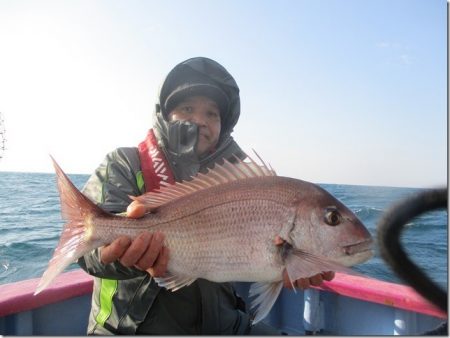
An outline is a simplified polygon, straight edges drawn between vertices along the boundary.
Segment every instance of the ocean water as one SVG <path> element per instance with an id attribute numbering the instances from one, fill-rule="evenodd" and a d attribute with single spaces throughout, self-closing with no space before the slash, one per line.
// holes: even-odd
<path id="1" fill-rule="evenodd" d="M 46 268 L 49 260 L 58 241 L 63 222 L 60 216 L 59 198 L 54 174 L 34 173 L 20 173 L 0 172 L 0 284 L 9 283 L 32 278 L 40 277 Z M 402 238 L 403 245 L 411 257 L 433 280 L 446 289 L 448 280 L 448 256 L 447 211 L 439 210 L 419 216 L 408 224 Z M 352 210 L 363 222 L 376 239 L 376 225 L 385 210 L 398 200 L 416 192 L 421 189 L 386 187 L 342 185 L 333 184 L 322 184 L 321 186 L 330 192 Z M 374 258 L 354 269 L 368 276 L 387 281 L 404 284 L 380 258 L 376 248 Z M 89 175 L 68 175 L 80 190 L 87 180 Z M 66 271 L 77 268 L 77 264 L 72 264 Z"/>

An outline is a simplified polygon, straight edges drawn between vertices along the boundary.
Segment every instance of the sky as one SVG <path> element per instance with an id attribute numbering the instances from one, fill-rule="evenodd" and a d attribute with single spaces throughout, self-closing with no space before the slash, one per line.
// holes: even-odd
<path id="1" fill-rule="evenodd" d="M 241 99 L 241 117 L 232 135 L 245 151 L 253 149 L 281 175 L 321 183 L 417 187 L 435 187 L 447 184 L 448 129 L 447 84 L 447 2 L 442 0 L 269 0 L 248 1 L 236 0 L 196 0 L 146 1 L 130 0 L 48 1 L 0 0 L 0 109 L 6 131 L 6 148 L 0 161 L 0 176 L 2 171 L 53 172 L 50 153 L 67 173 L 91 174 L 109 151 L 121 146 L 135 146 L 144 138 L 153 121 L 152 117 L 159 88 L 166 74 L 178 63 L 195 56 L 206 56 L 219 62 L 232 74 L 240 87 Z"/>

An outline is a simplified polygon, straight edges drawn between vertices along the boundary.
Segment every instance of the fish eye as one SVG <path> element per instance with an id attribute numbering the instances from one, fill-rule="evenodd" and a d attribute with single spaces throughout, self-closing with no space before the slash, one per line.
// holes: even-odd
<path id="1" fill-rule="evenodd" d="M 332 226 L 335 226 L 341 223 L 341 216 L 337 209 L 334 207 L 330 207 L 326 209 L 326 210 L 324 218 L 325 223 Z"/>

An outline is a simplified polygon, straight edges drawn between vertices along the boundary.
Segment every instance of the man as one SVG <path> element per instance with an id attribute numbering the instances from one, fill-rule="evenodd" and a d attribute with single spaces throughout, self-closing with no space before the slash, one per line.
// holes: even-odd
<path id="1" fill-rule="evenodd" d="M 129 195 L 135 196 L 159 188 L 161 184 L 187 180 L 224 159 L 234 162 L 234 155 L 242 159 L 246 156 L 230 135 L 240 115 L 240 104 L 239 89 L 233 77 L 218 62 L 202 57 L 197 57 L 182 62 L 169 73 L 162 86 L 155 112 L 155 121 L 145 140 L 136 148 L 119 148 L 110 153 L 88 181 L 83 192 L 97 204 L 109 212 L 120 213 L 127 210 L 127 217 L 142 217 L 147 211 L 142 204 L 130 201 Z M 109 245 L 95 250 L 79 260 L 80 266 L 95 277 L 91 311 L 88 330 L 88 334 L 241 334 L 280 334 L 263 323 L 251 326 L 251 321 L 230 283 L 216 283 L 201 279 L 175 292 L 158 287 L 151 277 L 164 276 L 171 253 L 164 246 L 164 234 L 144 232 L 135 238 L 121 237 Z M 306 288 L 311 284 L 318 285 L 325 279 L 333 279 L 333 273 L 324 273 L 294 282 L 297 287 Z M 274 238 L 274 246 L 282 243 L 281 238 Z M 290 287 L 290 283 L 285 275 L 285 285 Z"/>

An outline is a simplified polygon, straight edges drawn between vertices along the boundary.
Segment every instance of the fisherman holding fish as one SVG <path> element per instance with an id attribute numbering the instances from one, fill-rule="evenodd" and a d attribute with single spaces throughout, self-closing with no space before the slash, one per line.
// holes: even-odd
<path id="1" fill-rule="evenodd" d="M 242 160 L 248 157 L 230 136 L 240 114 L 239 87 L 225 68 L 211 59 L 197 57 L 182 62 L 169 72 L 161 88 L 153 127 L 138 147 L 117 149 L 110 153 L 89 179 L 81 194 L 55 162 L 63 218 L 67 221 L 62 232 L 60 241 L 36 292 L 42 291 L 75 258 L 84 270 L 95 277 L 88 331 L 92 335 L 115 334 L 137 334 L 178 335 L 195 334 L 258 335 L 281 334 L 277 330 L 260 321 L 270 310 L 283 286 L 304 289 L 334 278 L 334 272 L 370 258 L 370 234 L 350 210 L 317 185 L 290 178 L 277 177 L 271 168 Z M 249 293 L 257 296 L 251 306 L 257 310 L 254 315 L 248 314 L 242 301 L 234 291 L 230 281 L 255 281 Z"/>

